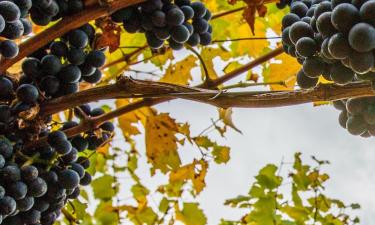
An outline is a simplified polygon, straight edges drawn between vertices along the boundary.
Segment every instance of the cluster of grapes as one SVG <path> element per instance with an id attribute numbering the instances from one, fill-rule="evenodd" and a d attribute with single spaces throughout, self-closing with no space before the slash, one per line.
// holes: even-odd
<path id="1" fill-rule="evenodd" d="M 164 45 L 165 41 L 168 41 L 169 46 L 175 50 L 183 49 L 183 44 L 186 43 L 191 46 L 197 46 L 198 44 L 207 45 L 211 43 L 211 38 L 212 28 L 209 23 L 209 21 L 212 17 L 210 12 L 202 2 L 190 2 L 190 0 L 175 0 L 173 4 L 170 0 L 151 0 L 140 4 L 137 6 L 129 7 L 115 12 L 111 17 L 114 22 L 122 23 L 127 32 L 132 33 L 141 32 L 145 34 L 149 46 L 154 49 L 158 49 Z"/>
<path id="2" fill-rule="evenodd" d="M 291 2 L 290 13 L 285 16 L 282 21 L 283 29 L 282 35 L 283 45 L 286 52 L 292 56 L 297 58 L 298 62 L 302 64 L 303 68 L 297 75 L 297 82 L 301 88 L 309 88 L 313 87 L 317 84 L 320 74 L 326 79 L 334 82 L 338 84 L 346 84 L 362 77 L 375 79 L 374 67 L 375 29 L 375 0 L 295 0 Z"/>
<path id="3" fill-rule="evenodd" d="M 341 111 L 339 118 L 339 123 L 343 128 L 347 129 L 350 134 L 355 135 L 359 135 L 365 137 L 375 136 L 375 97 L 363 97 L 359 98 L 351 98 L 346 100 L 342 100 L 334 101 L 333 104 L 335 108 Z"/>
<path id="4" fill-rule="evenodd" d="M 89 23 L 82 27 L 70 32 L 59 40 L 52 42 L 48 47 L 41 49 L 23 62 L 22 69 L 25 75 L 21 79 L 22 84 L 34 83 L 44 92 L 46 97 L 57 97 L 77 92 L 79 89 L 79 82 L 84 81 L 91 83 L 96 83 L 101 79 L 102 74 L 99 68 L 103 66 L 105 62 L 105 56 L 103 52 L 99 50 L 92 50 L 90 44 L 93 40 L 95 36 L 95 30 Z"/>
<path id="5" fill-rule="evenodd" d="M 48 25 L 51 21 L 55 21 L 63 17 L 71 15 L 79 12 L 84 9 L 84 3 L 80 0 L 33 0 L 33 4 L 30 13 L 31 18 L 34 23 L 38 25 L 43 26 Z"/>
<path id="6" fill-rule="evenodd" d="M 29 225 L 35 224 L 52 225 L 56 220 L 69 199 L 76 199 L 80 193 L 80 186 L 89 185 L 92 179 L 90 174 L 85 170 L 91 165 L 86 151 L 94 151 L 105 143 L 113 136 L 114 126 L 111 122 L 105 122 L 97 130 L 91 131 L 68 138 L 63 131 L 78 126 L 79 122 L 71 121 L 66 122 L 56 131 L 50 131 L 53 124 L 50 117 L 44 119 L 43 123 L 39 122 L 21 125 L 25 119 L 22 114 L 26 112 L 33 106 L 42 101 L 37 88 L 32 84 L 21 84 L 1 75 L 0 80 L 0 134 L 0 224 Z M 75 109 L 75 114 L 78 119 L 82 119 L 86 117 L 95 117 L 104 114 L 103 109 L 99 108 L 92 109 L 86 104 Z M 26 143 L 46 136 L 47 143 L 33 147 L 26 147 Z"/>
<path id="7" fill-rule="evenodd" d="M 19 49 L 16 43 L 11 40 L 20 39 L 22 36 L 30 34 L 32 31 L 32 26 L 31 22 L 27 19 L 28 13 L 32 5 L 31 0 L 6 0 L 0 2 L 0 37 L 5 39 L 0 41 L 0 54 L 5 58 L 13 58 L 18 55 Z"/>

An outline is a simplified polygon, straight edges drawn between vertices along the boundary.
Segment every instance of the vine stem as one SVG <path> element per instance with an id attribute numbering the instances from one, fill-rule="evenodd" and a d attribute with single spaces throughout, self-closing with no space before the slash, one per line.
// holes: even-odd
<path id="1" fill-rule="evenodd" d="M 84 120 L 77 126 L 64 131 L 68 137 L 71 137 L 78 134 L 89 130 L 93 130 L 100 126 L 104 122 L 118 117 L 131 111 L 139 109 L 143 107 L 148 107 L 168 101 L 175 99 L 172 97 L 168 97 L 166 98 L 146 98 L 137 102 L 131 103 L 125 106 L 117 108 L 117 109 L 105 114 L 99 116 Z M 196 87 L 198 88 L 214 88 L 223 83 L 257 66 L 262 64 L 275 57 L 283 53 L 282 46 L 248 63 L 237 69 L 230 72 L 225 75 L 214 80 L 208 84 L 204 83 Z M 27 147 L 35 146 L 39 146 L 47 141 L 45 137 L 44 137 L 36 141 L 27 145 Z M 68 96 L 62 97 L 54 100 L 57 101 L 71 101 L 73 95 Z M 46 112 L 46 108 L 48 104 L 52 104 L 47 102 L 44 106 L 41 107 L 41 115 L 49 115 Z M 79 103 L 83 105 L 83 102 Z M 189 87 L 188 89 L 193 89 Z M 76 93 L 77 95 L 80 93 Z"/>
<path id="2" fill-rule="evenodd" d="M 123 8 L 143 2 L 145 0 L 115 0 L 103 5 L 98 4 L 100 3 L 92 4 L 90 3 L 88 7 L 84 10 L 74 15 L 65 18 L 61 20 L 54 25 L 50 27 L 39 33 L 33 37 L 22 43 L 19 47 L 19 52 L 18 56 L 12 59 L 2 59 L 0 62 L 0 74 L 4 73 L 11 66 L 25 57 L 33 53 L 37 49 L 41 48 L 50 42 L 57 38 L 62 36 L 71 30 L 78 28 L 90 21 L 97 19 L 104 16 L 109 15 L 118 10 Z"/>

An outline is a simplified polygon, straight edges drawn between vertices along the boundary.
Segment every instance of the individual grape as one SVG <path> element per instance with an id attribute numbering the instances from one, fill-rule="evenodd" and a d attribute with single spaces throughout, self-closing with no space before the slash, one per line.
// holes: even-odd
<path id="1" fill-rule="evenodd" d="M 76 65 L 80 65 L 84 63 L 86 58 L 86 53 L 81 49 L 74 48 L 70 48 L 67 53 L 67 60 L 72 64 Z"/>
<path id="2" fill-rule="evenodd" d="M 351 3 L 351 0 L 331 0 L 332 10 L 337 6 L 340 4 L 345 3 Z"/>
<path id="3" fill-rule="evenodd" d="M 299 39 L 304 37 L 308 37 L 312 38 L 314 37 L 314 33 L 311 27 L 307 24 L 304 22 L 300 21 L 293 24 L 290 29 L 289 36 L 291 40 L 295 45 Z"/>
<path id="4" fill-rule="evenodd" d="M 38 91 L 35 86 L 28 84 L 22 84 L 22 85 L 18 87 L 16 93 L 18 100 L 22 101 L 22 102 L 30 104 L 34 104 L 37 102 L 39 95 Z"/>
<path id="5" fill-rule="evenodd" d="M 366 52 L 362 53 L 354 51 L 353 51 L 350 56 L 349 59 L 350 66 L 354 72 L 355 71 L 357 73 L 361 73 L 359 74 L 370 72 L 370 71 L 374 66 L 374 56 L 372 52 Z"/>
<path id="6" fill-rule="evenodd" d="M 9 23 L 14 22 L 20 19 L 21 12 L 17 5 L 10 1 L 3 1 L 1 2 L 0 3 L 0 14 L 4 19 L 5 21 Z"/>
<path id="7" fill-rule="evenodd" d="M 92 51 L 88 54 L 86 59 L 86 63 L 94 67 L 99 68 L 103 66 L 104 66 L 106 58 L 105 57 L 104 53 L 101 51 L 95 50 L 93 51 Z"/>
<path id="8" fill-rule="evenodd" d="M 8 196 L 4 196 L 4 197 L 0 199 L 0 214 L 3 215 L 9 215 L 16 211 L 16 201 L 12 198 Z"/>
<path id="9" fill-rule="evenodd" d="M 34 203 L 34 198 L 32 197 L 27 196 L 24 198 L 16 201 L 17 206 L 17 210 L 21 211 L 19 212 L 24 212 L 29 210 L 33 207 Z"/>
<path id="10" fill-rule="evenodd" d="M 48 136 L 47 141 L 52 147 L 54 143 L 67 140 L 67 137 L 64 132 L 60 131 L 55 131 L 51 132 Z"/>
<path id="11" fill-rule="evenodd" d="M 194 12 L 193 8 L 187 5 L 184 5 L 180 8 L 184 14 L 185 20 L 188 20 L 193 18 L 194 16 Z M 207 13 L 210 11 L 207 11 L 205 16 L 208 15 L 210 15 L 210 13 Z M 210 18 L 204 18 L 207 22 Z"/>
<path id="12" fill-rule="evenodd" d="M 370 81 L 375 80 L 375 72 L 367 72 L 369 73 L 360 74 L 356 74 L 356 78 L 360 80 L 366 80 Z"/>
<path id="13" fill-rule="evenodd" d="M 366 107 L 366 101 L 365 103 L 364 98 L 351 98 L 347 100 L 346 105 L 346 110 L 352 115 L 360 115 L 365 111 Z"/>
<path id="14" fill-rule="evenodd" d="M 183 23 L 183 24 L 189 31 L 189 32 L 191 36 L 194 32 L 194 26 L 191 24 L 187 22 Z M 207 31 L 208 33 L 208 29 L 210 28 L 210 25 L 208 25 L 208 27 Z"/>
<path id="15" fill-rule="evenodd" d="M 76 172 L 73 170 L 67 169 L 63 171 L 58 175 L 59 177 L 59 183 L 63 188 L 68 189 L 72 189 L 76 188 L 79 184 L 80 180 L 80 178 L 77 172 Z"/>
<path id="16" fill-rule="evenodd" d="M 156 10 L 158 10 L 162 9 L 163 5 L 162 1 L 160 0 L 155 0 L 151 1 L 147 1 L 143 3 L 142 4 L 141 6 L 143 11 L 147 13 L 150 13 Z"/>
<path id="17" fill-rule="evenodd" d="M 362 116 L 358 115 L 352 115 L 354 116 L 349 116 L 346 124 L 347 130 L 353 135 L 359 135 L 363 133 L 367 130 L 367 126 L 365 121 L 364 120 Z"/>
<path id="18" fill-rule="evenodd" d="M 95 108 L 91 110 L 90 115 L 90 116 L 94 117 L 99 116 L 105 114 L 105 111 L 101 108 Z"/>
<path id="19" fill-rule="evenodd" d="M 6 23 L 2 15 L 0 15 L 0 33 L 5 29 Z"/>
<path id="20" fill-rule="evenodd" d="M 124 29 L 129 33 L 134 33 L 138 32 L 141 28 L 140 20 L 137 19 L 139 18 L 132 18 L 132 19 L 124 21 L 123 22 Z"/>
<path id="21" fill-rule="evenodd" d="M 194 31 L 200 34 L 207 32 L 208 28 L 209 25 L 207 21 L 203 19 L 195 19 L 192 24 L 194 28 Z"/>
<path id="22" fill-rule="evenodd" d="M 93 74 L 95 72 L 96 68 L 86 63 L 82 63 L 84 64 L 79 65 L 79 67 L 81 71 L 81 75 L 84 76 L 89 76 Z"/>
<path id="23" fill-rule="evenodd" d="M 157 27 L 165 27 L 167 23 L 166 20 L 166 16 L 164 12 L 159 10 L 155 11 L 154 11 L 151 17 L 151 21 L 154 26 Z"/>
<path id="24" fill-rule="evenodd" d="M 374 18 L 375 12 L 375 1 L 368 1 L 363 4 L 360 9 L 360 16 L 363 22 L 365 22 L 372 25 L 374 28 L 375 26 L 375 16 Z"/>
<path id="25" fill-rule="evenodd" d="M 296 43 L 296 50 L 298 54 L 304 57 L 310 57 L 314 55 L 317 52 L 318 48 L 316 43 L 312 38 L 306 37 L 301 37 Z"/>
<path id="26" fill-rule="evenodd" d="M 39 173 L 38 174 L 38 169 L 36 167 L 29 165 L 27 166 L 25 166 L 21 168 L 21 175 L 22 179 L 26 181 L 30 181 L 35 179 L 37 178 Z"/>
<path id="27" fill-rule="evenodd" d="M 351 3 L 351 4 L 355 6 L 359 9 L 360 9 L 363 4 L 368 1 L 370 0 L 352 0 Z"/>
<path id="28" fill-rule="evenodd" d="M 325 69 L 325 64 L 317 57 L 309 57 L 308 59 L 307 57 L 303 64 L 303 71 L 307 77 L 316 78 L 323 74 Z"/>
<path id="29" fill-rule="evenodd" d="M 375 28 L 370 25 L 366 23 L 359 23 L 350 29 L 349 36 L 349 43 L 352 48 L 359 52 L 368 52 L 375 48 Z"/>
<path id="30" fill-rule="evenodd" d="M 282 32 L 282 39 L 283 43 L 287 44 L 288 45 L 293 45 L 292 41 L 291 41 L 289 36 L 290 28 L 291 27 L 289 27 L 285 28 Z"/>
<path id="31" fill-rule="evenodd" d="M 25 183 L 19 181 L 17 182 L 11 183 L 11 184 L 7 186 L 8 193 L 14 200 L 18 200 L 22 199 L 26 196 L 27 192 L 27 187 Z"/>
<path id="32" fill-rule="evenodd" d="M 163 46 L 164 42 L 164 40 L 158 39 L 155 35 L 154 33 L 150 32 L 146 32 L 146 36 L 147 42 L 151 48 L 156 49 L 161 48 Z"/>
<path id="33" fill-rule="evenodd" d="M 317 5 L 313 5 L 315 6 L 309 8 L 306 14 L 306 17 L 310 17 L 310 18 L 314 17 L 314 14 L 317 7 Z"/>
<path id="34" fill-rule="evenodd" d="M 13 152 L 13 147 L 8 140 L 2 138 L 1 140 L 0 138 L 0 153 L 5 159 L 9 159 L 12 156 Z M 2 117 L 8 117 L 8 115 L 4 116 L 3 114 Z M 7 113 L 7 114 L 9 113 L 10 115 L 10 109 Z M 1 113 L 3 113 L 1 109 L 0 112 Z M 3 119 L 2 121 L 4 121 Z"/>
<path id="35" fill-rule="evenodd" d="M 127 7 L 117 11 L 111 15 L 112 22 L 113 21 L 117 23 L 120 23 L 124 21 L 125 20 L 130 20 L 132 17 L 134 13 L 134 8 L 132 7 Z"/>
<path id="36" fill-rule="evenodd" d="M 346 84 L 352 81 L 354 77 L 354 75 L 353 71 L 339 63 L 334 65 L 333 65 L 330 70 L 330 75 L 332 79 L 335 83 L 342 84 Z"/>
<path id="37" fill-rule="evenodd" d="M 175 2 L 174 0 L 175 4 L 181 7 L 186 5 L 190 5 L 191 3 L 191 1 L 189 0 L 175 0 Z"/>
<path id="38" fill-rule="evenodd" d="M 82 166 L 83 166 L 84 169 L 88 169 L 90 166 L 90 162 L 88 158 L 82 156 L 78 158 L 76 162 Z"/>
<path id="39" fill-rule="evenodd" d="M 112 122 L 106 121 L 108 122 L 103 123 L 100 127 L 102 129 L 109 132 L 113 132 L 115 128 Z"/>
<path id="40" fill-rule="evenodd" d="M 25 36 L 31 34 L 32 32 L 32 25 L 31 21 L 27 19 L 21 18 L 20 20 L 23 26 L 23 34 L 21 34 Z"/>
<path id="41" fill-rule="evenodd" d="M 84 76 L 83 79 L 85 81 L 89 83 L 93 83 L 92 84 L 99 82 L 102 76 L 102 72 L 98 69 L 96 69 L 94 73 L 92 75 L 88 76 Z"/>
<path id="42" fill-rule="evenodd" d="M 194 11 L 194 17 L 197 18 L 201 18 L 206 14 L 207 10 L 204 4 L 200 2 L 194 2 L 190 4 L 191 7 Z"/>
<path id="43" fill-rule="evenodd" d="M 72 0 L 68 1 L 68 7 L 67 12 L 69 12 L 69 14 L 73 14 L 81 12 L 84 8 L 84 3 L 82 1 L 78 0 Z"/>
<path id="44" fill-rule="evenodd" d="M 338 121 L 339 121 L 340 126 L 346 129 L 346 125 L 348 118 L 347 113 L 344 109 L 344 111 L 340 112 Z"/>
<path id="45" fill-rule="evenodd" d="M 363 111 L 363 117 L 367 124 L 374 125 L 375 125 L 375 109 L 374 105 L 368 105 L 367 109 Z"/>
<path id="46" fill-rule="evenodd" d="M 22 64 L 22 70 L 26 75 L 34 78 L 38 78 L 41 76 L 41 72 L 42 68 L 41 67 L 41 63 L 38 59 L 30 57 L 25 59 Z"/>
<path id="47" fill-rule="evenodd" d="M 32 4 L 32 0 L 13 0 L 14 3 L 22 10 L 30 10 L 32 6 L 33 2 Z"/>
<path id="48" fill-rule="evenodd" d="M 13 90 L 13 83 L 7 78 L 3 76 L 0 76 L 0 91 L 1 89 L 0 95 L 0 99 L 8 99 L 12 96 Z"/>
<path id="49" fill-rule="evenodd" d="M 59 73 L 63 66 L 60 60 L 57 56 L 53 55 L 47 55 L 43 57 L 41 61 L 41 68 L 44 73 L 50 75 L 55 75 L 58 73 Z"/>
<path id="50" fill-rule="evenodd" d="M 80 181 L 80 185 L 85 186 L 89 185 L 91 183 L 92 179 L 91 175 L 87 172 L 86 172 L 82 179 Z"/>
<path id="51" fill-rule="evenodd" d="M 197 46 L 200 42 L 200 35 L 196 33 L 193 33 L 189 38 L 187 42 L 187 44 L 189 44 L 191 46 Z"/>
<path id="52" fill-rule="evenodd" d="M 40 197 L 46 194 L 48 188 L 46 182 L 41 178 L 39 177 L 27 183 L 28 191 L 28 195 L 36 198 Z"/>
<path id="53" fill-rule="evenodd" d="M 321 54 L 324 58 L 328 59 L 332 59 L 334 57 L 330 54 L 328 46 L 329 44 L 329 40 L 331 39 L 327 38 L 323 40 L 321 47 Z"/>
<path id="54" fill-rule="evenodd" d="M 343 111 L 341 110 L 346 110 L 346 106 L 345 102 L 344 102 L 341 100 L 335 100 L 337 101 L 333 101 L 332 104 L 333 105 L 335 109 L 339 110 Z"/>
<path id="55" fill-rule="evenodd" d="M 79 91 L 79 84 L 78 82 L 76 83 L 63 83 L 61 88 L 60 89 L 60 95 L 58 96 L 61 96 L 73 94 Z"/>
<path id="56" fill-rule="evenodd" d="M 155 27 L 154 26 L 152 22 L 152 19 L 147 15 L 143 16 L 141 18 L 141 27 L 142 27 L 144 31 L 153 31 L 151 30 Z"/>
<path id="57" fill-rule="evenodd" d="M 16 21 L 9 23 L 7 23 L 4 29 L 1 34 L 1 36 L 6 37 L 4 38 L 12 39 L 12 40 L 20 38 L 24 33 L 24 28 L 22 23 L 20 20 L 16 20 Z"/>
<path id="58" fill-rule="evenodd" d="M 285 28 L 289 27 L 295 23 L 299 21 L 300 21 L 300 17 L 297 15 L 293 13 L 289 13 L 283 17 L 282 22 L 282 27 Z"/>
<path id="59" fill-rule="evenodd" d="M 305 16 L 306 16 L 306 14 L 308 10 L 308 8 L 304 3 L 300 2 L 295 2 L 291 5 L 290 10 L 290 12 L 295 14 L 299 16 L 301 18 Z"/>
<path id="60" fill-rule="evenodd" d="M 6 162 L 5 158 L 1 155 L 0 156 L 0 168 L 3 168 L 4 167 Z M 0 191 L 0 197 L 1 195 L 1 189 Z"/>
<path id="61" fill-rule="evenodd" d="M 166 40 L 170 38 L 170 34 L 168 28 L 154 28 L 153 31 L 155 36 L 160 40 Z"/>
<path id="62" fill-rule="evenodd" d="M 308 24 L 312 23 L 311 22 L 311 17 L 304 17 L 300 20 Z"/>
<path id="63" fill-rule="evenodd" d="M 184 26 L 182 25 L 178 25 L 180 26 L 175 26 L 171 31 L 171 37 L 175 42 L 182 43 L 186 42 L 189 38 L 190 34 L 189 30 Z"/>
<path id="64" fill-rule="evenodd" d="M 316 24 L 318 32 L 324 37 L 328 37 L 336 33 L 337 31 L 334 26 L 333 26 L 331 21 L 332 13 L 330 12 L 326 12 L 322 14 L 317 18 Z"/>
<path id="65" fill-rule="evenodd" d="M 86 47 L 89 41 L 87 34 L 81 30 L 77 29 L 75 30 L 74 30 L 68 34 L 68 38 L 69 44 L 77 48 L 82 48 Z"/>
<path id="66" fill-rule="evenodd" d="M 63 155 L 70 154 L 68 153 L 72 150 L 72 146 L 71 143 L 67 140 L 65 140 L 58 142 L 54 143 L 54 145 L 53 146 L 57 153 L 61 154 L 59 155 Z"/>
<path id="67" fill-rule="evenodd" d="M 343 33 L 348 33 L 353 26 L 357 23 L 359 22 L 360 18 L 359 12 L 357 8 L 351 4 L 347 3 L 345 3 L 338 5 L 332 12 L 332 16 L 331 18 L 333 26 L 338 30 Z"/>
<path id="68" fill-rule="evenodd" d="M 46 94 L 51 96 L 58 92 L 60 86 L 60 82 L 59 79 L 53 76 L 47 76 L 43 78 L 42 79 L 40 83 L 40 87 L 43 92 L 44 90 Z"/>
<path id="69" fill-rule="evenodd" d="M 305 89 L 312 88 L 316 86 L 318 82 L 318 78 L 311 78 L 307 76 L 306 75 L 303 71 L 304 70 L 300 70 L 297 74 L 297 83 L 301 88 Z"/>
<path id="70" fill-rule="evenodd" d="M 344 59 L 348 57 L 351 52 L 351 48 L 348 41 L 347 37 L 346 37 L 341 33 L 337 33 L 330 38 L 328 44 L 328 48 L 330 55 L 337 59 Z"/>
<path id="71" fill-rule="evenodd" d="M 178 8 L 171 8 L 166 14 L 166 22 L 171 26 L 176 26 L 180 25 L 184 22 L 185 18 L 184 13 Z"/>
<path id="72" fill-rule="evenodd" d="M 314 11 L 314 16 L 315 18 L 319 18 L 320 15 L 326 12 L 331 12 L 331 2 L 327 1 L 325 1 L 317 5 L 316 9 Z"/>
<path id="73" fill-rule="evenodd" d="M 40 222 L 41 216 L 41 212 L 34 209 L 30 210 L 26 212 L 23 212 L 21 215 L 22 221 L 26 224 L 36 224 Z"/>
<path id="74" fill-rule="evenodd" d="M 57 75 L 61 82 L 66 83 L 75 83 L 79 81 L 81 77 L 81 71 L 78 66 L 72 65 L 66 65 L 66 66 L 62 68 L 58 75 Z"/>

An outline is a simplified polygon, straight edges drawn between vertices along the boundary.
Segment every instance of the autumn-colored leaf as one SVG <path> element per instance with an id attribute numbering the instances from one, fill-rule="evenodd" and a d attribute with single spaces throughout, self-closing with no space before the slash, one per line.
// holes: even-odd
<path id="1" fill-rule="evenodd" d="M 196 65 L 197 58 L 192 55 L 191 55 L 186 58 L 176 63 L 170 63 L 170 65 L 166 71 L 164 76 L 160 79 L 160 82 L 172 83 L 175 84 L 186 85 L 192 79 L 190 70 L 195 67 L 197 64 Z"/>
<path id="2" fill-rule="evenodd" d="M 271 85 L 271 89 L 274 90 L 293 90 L 296 80 L 296 73 L 300 70 L 301 66 L 294 58 L 286 54 L 283 54 L 276 57 L 274 62 L 271 62 L 267 69 L 263 72 L 264 80 L 265 82 L 269 82 L 284 81 L 286 86 L 282 85 Z"/>
<path id="3" fill-rule="evenodd" d="M 176 135 L 178 131 L 178 126 L 175 121 L 169 115 L 165 113 L 159 114 L 152 114 L 148 116 L 146 121 L 145 128 L 146 153 L 148 160 L 152 165 L 152 171 L 159 169 L 161 172 L 166 173 L 171 170 L 179 168 L 181 161 L 179 155 L 177 151 L 177 141 Z"/>
<path id="4" fill-rule="evenodd" d="M 119 48 L 120 44 L 120 42 L 121 28 L 115 23 L 108 19 L 103 19 L 98 21 L 101 21 L 96 23 L 102 29 L 102 33 L 97 36 L 95 40 L 94 47 L 95 49 L 99 49 L 107 47 L 109 47 L 109 52 L 111 53 L 115 51 Z"/>

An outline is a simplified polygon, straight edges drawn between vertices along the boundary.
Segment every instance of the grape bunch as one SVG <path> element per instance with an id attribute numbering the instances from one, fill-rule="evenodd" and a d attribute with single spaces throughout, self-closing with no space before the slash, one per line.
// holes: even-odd
<path id="1" fill-rule="evenodd" d="M 339 84 L 346 84 L 356 80 L 368 79 L 375 80 L 375 62 L 374 58 L 375 42 L 375 0 L 292 0 L 290 7 L 290 13 L 285 16 L 282 21 L 283 30 L 282 35 L 283 47 L 288 54 L 296 58 L 303 67 L 297 74 L 297 83 L 302 88 L 312 88 L 318 83 L 318 79 L 321 74 L 325 79 Z"/>
<path id="2" fill-rule="evenodd" d="M 33 4 L 31 9 L 30 14 L 32 21 L 36 24 L 42 26 L 48 25 L 51 21 L 55 21 L 59 19 L 79 12 L 84 9 L 84 5 L 83 1 L 79 0 L 32 0 Z"/>
<path id="3" fill-rule="evenodd" d="M 32 25 L 28 18 L 28 13 L 31 8 L 32 4 L 31 0 L 4 0 L 0 2 L 0 55 L 5 58 L 13 58 L 17 56 L 19 51 L 17 44 L 13 41 L 31 33 L 32 31 Z"/>
<path id="4" fill-rule="evenodd" d="M 81 186 L 89 185 L 92 179 L 91 175 L 86 170 L 90 165 L 89 154 L 107 142 L 113 136 L 114 126 L 111 122 L 105 122 L 97 129 L 76 135 L 68 138 L 63 131 L 79 126 L 79 120 L 89 117 L 96 117 L 104 114 L 104 110 L 100 108 L 92 108 L 87 104 L 77 107 L 74 112 L 75 120 L 67 121 L 57 126 L 50 117 L 33 119 L 26 116 L 31 108 L 42 102 L 38 88 L 33 83 L 27 84 L 22 84 L 5 76 L 0 76 L 0 133 L 0 224 L 8 225 L 33 225 L 37 224 L 46 225 L 52 225 L 61 214 L 61 210 L 69 200 L 77 198 L 80 194 Z M 46 138 L 46 143 L 34 146 L 27 146 L 26 144 L 41 138 Z"/>
<path id="5" fill-rule="evenodd" d="M 206 8 L 204 4 L 200 2 L 190 2 L 190 0 L 175 0 L 173 4 L 170 0 L 149 0 L 136 6 L 125 8 L 114 13 L 111 17 L 114 22 L 119 23 L 123 23 L 124 28 L 127 32 L 132 33 L 140 32 L 145 34 L 148 43 L 151 48 L 156 49 L 161 48 L 167 40 L 170 47 L 175 50 L 183 49 L 184 42 L 191 46 L 203 45 L 207 45 L 211 43 L 212 26 L 208 23 L 212 16 L 210 11 Z"/>
<path id="6" fill-rule="evenodd" d="M 363 97 L 359 98 L 350 98 L 346 100 L 342 100 L 334 101 L 333 104 L 335 108 L 341 111 L 339 115 L 339 123 L 343 128 L 347 129 L 350 134 L 355 135 L 359 135 L 365 137 L 375 136 L 375 97 Z"/>
<path id="7" fill-rule="evenodd" d="M 105 62 L 105 56 L 102 50 L 92 50 L 91 44 L 95 36 L 95 30 L 89 23 L 82 27 L 70 32 L 59 40 L 55 40 L 46 47 L 41 49 L 23 62 L 22 67 L 24 74 L 21 79 L 20 83 L 25 84 L 35 83 L 38 88 L 44 93 L 46 97 L 59 97 L 65 95 L 74 93 L 79 90 L 79 83 L 83 81 L 94 84 L 101 80 L 102 74 L 99 68 L 103 66 Z"/>

